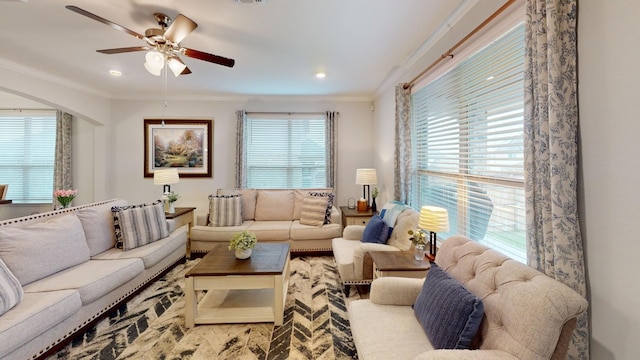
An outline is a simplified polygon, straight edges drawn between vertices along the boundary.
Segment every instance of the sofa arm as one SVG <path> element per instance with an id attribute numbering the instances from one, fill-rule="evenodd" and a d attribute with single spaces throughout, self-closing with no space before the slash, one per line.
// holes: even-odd
<path id="1" fill-rule="evenodd" d="M 365 226 L 363 225 L 349 225 L 344 228 L 343 233 L 343 239 L 348 240 L 355 240 L 360 241 L 364 232 Z"/>
<path id="2" fill-rule="evenodd" d="M 342 215 L 340 210 L 334 206 L 332 206 L 332 208 L 330 218 L 332 224 L 338 224 L 342 225 Z"/>
<path id="3" fill-rule="evenodd" d="M 422 289 L 424 279 L 419 279 L 396 277 L 385 277 L 377 279 L 372 282 L 370 292 L 370 301 L 373 303 L 383 305 L 390 305 L 409 306 L 415 303 L 415 301 Z"/>
<path id="4" fill-rule="evenodd" d="M 400 250 L 390 245 L 374 243 L 367 243 L 365 242 L 356 247 L 353 252 L 354 275 L 357 280 L 373 279 L 373 262 L 368 253 L 372 251 L 400 251 Z"/>
<path id="5" fill-rule="evenodd" d="M 414 360 L 491 360 L 517 360 L 518 358 L 502 350 L 432 350 L 423 353 L 414 358 Z"/>

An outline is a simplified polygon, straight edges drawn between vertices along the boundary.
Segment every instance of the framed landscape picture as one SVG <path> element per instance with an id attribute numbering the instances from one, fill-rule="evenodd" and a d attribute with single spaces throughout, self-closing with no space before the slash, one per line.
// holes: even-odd
<path id="1" fill-rule="evenodd" d="M 180 177 L 212 177 L 212 158 L 213 120 L 200 120 L 174 119 L 170 120 L 152 119 L 144 119 L 144 177 L 153 177 L 155 169 L 177 168 Z"/>

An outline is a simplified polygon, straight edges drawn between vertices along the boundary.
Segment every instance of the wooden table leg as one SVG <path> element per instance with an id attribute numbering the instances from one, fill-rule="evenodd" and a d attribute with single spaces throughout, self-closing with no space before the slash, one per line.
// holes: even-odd
<path id="1" fill-rule="evenodd" d="M 195 315 L 197 311 L 197 299 L 194 288 L 194 276 L 185 279 L 186 286 L 185 291 L 185 325 L 188 329 L 194 327 L 194 323 Z"/>

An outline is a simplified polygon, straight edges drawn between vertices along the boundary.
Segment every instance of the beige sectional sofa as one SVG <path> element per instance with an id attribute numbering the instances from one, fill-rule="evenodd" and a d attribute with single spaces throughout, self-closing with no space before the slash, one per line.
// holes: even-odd
<path id="1" fill-rule="evenodd" d="M 317 226 L 301 224 L 301 218 L 305 204 L 305 198 L 308 198 L 310 193 L 322 194 L 333 193 L 333 189 L 218 189 L 216 196 L 228 196 L 241 195 L 242 201 L 242 217 L 241 224 L 234 226 L 209 226 L 211 212 L 204 214 L 196 214 L 196 223 L 190 231 L 190 252 L 207 252 L 217 244 L 228 242 L 235 233 L 244 230 L 248 230 L 256 234 L 259 242 L 288 242 L 292 252 L 331 251 L 331 240 L 342 235 L 341 215 L 337 207 L 332 205 L 329 216 L 331 222 Z"/>
<path id="2" fill-rule="evenodd" d="M 112 206 L 125 206 L 127 201 L 114 199 L 102 202 L 44 213 L 0 222 L 0 271 L 4 278 L 0 278 L 1 295 L 15 299 L 19 297 L 6 294 L 6 287 L 12 284 L 11 279 L 7 280 L 7 268 L 13 276 L 13 283 L 23 293 L 18 303 L 0 315 L 0 359 L 31 359 L 41 356 L 111 309 L 184 258 L 187 235 L 186 225 L 175 230 L 171 220 L 165 220 L 163 215 L 157 217 L 159 226 L 165 226 L 161 233 L 169 235 L 156 241 L 125 251 L 114 247 L 115 239 Z M 120 224 L 123 232 L 125 224 Z M 160 208 L 158 214 L 164 214 Z"/>
<path id="3" fill-rule="evenodd" d="M 351 302 L 348 309 L 352 333 L 359 359 L 365 360 L 410 359 L 488 359 L 528 359 L 532 360 L 553 359 L 565 359 L 571 336 L 576 324 L 576 317 L 587 309 L 588 302 L 572 289 L 528 266 L 511 259 L 463 236 L 453 236 L 443 242 L 436 256 L 437 266 L 483 302 L 484 314 L 480 313 L 479 329 L 472 343 L 477 350 L 435 350 L 430 340 L 435 334 L 427 336 L 412 307 L 419 300 L 425 280 L 388 277 L 374 280 L 371 287 L 370 299 Z M 449 322 L 451 313 L 437 314 L 438 309 L 447 305 L 429 308 L 435 312 L 433 319 L 446 318 Z M 433 294 L 443 294 L 443 289 L 427 288 Z M 442 297 L 444 302 L 451 303 L 456 300 L 450 297 Z M 446 326 L 439 326 L 438 332 Z"/>

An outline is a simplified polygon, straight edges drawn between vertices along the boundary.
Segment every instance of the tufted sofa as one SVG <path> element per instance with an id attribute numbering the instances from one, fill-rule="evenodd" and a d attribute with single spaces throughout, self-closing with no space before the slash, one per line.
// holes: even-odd
<path id="1" fill-rule="evenodd" d="M 369 299 L 351 302 L 348 311 L 353 336 L 359 358 L 364 360 L 381 359 L 485 359 L 490 360 L 505 359 L 565 359 L 568 346 L 577 321 L 576 317 L 587 309 L 587 301 L 572 289 L 528 266 L 511 259 L 463 236 L 454 236 L 444 241 L 436 257 L 436 264 L 468 290 L 482 300 L 485 309 L 478 334 L 478 350 L 434 350 L 422 327 L 417 320 L 412 307 L 422 289 L 424 279 L 394 278 L 380 278 L 373 281 Z"/>
<path id="2" fill-rule="evenodd" d="M 306 197 L 311 193 L 333 193 L 333 189 L 218 189 L 215 196 L 236 196 L 241 195 L 241 208 L 242 219 L 241 224 L 236 226 L 210 226 L 210 220 L 211 212 L 203 214 L 196 214 L 196 223 L 190 231 L 190 252 L 202 253 L 207 252 L 220 243 L 228 243 L 232 236 L 239 231 L 247 230 L 256 234 L 259 242 L 288 242 L 292 252 L 331 251 L 331 240 L 342 235 L 341 213 L 335 206 L 331 206 L 329 223 L 313 226 L 300 223 Z"/>
<path id="3" fill-rule="evenodd" d="M 157 225 L 167 227 L 169 235 L 144 245 L 140 242 L 139 246 L 126 251 L 115 247 L 115 227 L 111 207 L 125 207 L 127 201 L 115 199 L 8 220 L 0 221 L 0 306 L 8 298 L 12 298 L 18 302 L 0 315 L 0 360 L 21 360 L 41 357 L 115 307 L 184 258 L 187 235 L 187 226 L 175 229 L 173 220 L 165 220 L 161 206 L 156 212 Z M 20 290 L 23 294 L 21 298 L 14 293 Z M 164 228 L 159 236 L 166 234 Z"/>

